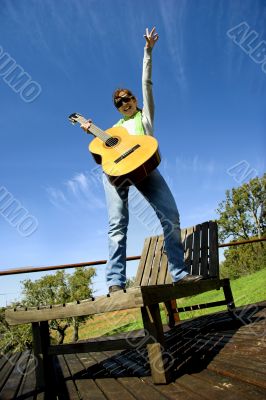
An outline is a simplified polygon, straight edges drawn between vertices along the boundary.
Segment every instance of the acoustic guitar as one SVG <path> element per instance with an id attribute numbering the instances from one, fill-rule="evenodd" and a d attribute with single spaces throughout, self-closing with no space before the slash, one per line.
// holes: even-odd
<path id="1" fill-rule="evenodd" d="M 126 129 L 120 126 L 109 128 L 105 132 L 92 123 L 88 132 L 95 136 L 88 147 L 96 162 L 102 165 L 103 170 L 108 177 L 111 184 L 115 186 L 127 186 L 138 183 L 143 179 L 159 165 L 161 160 L 158 147 L 158 142 L 154 137 L 145 135 L 141 136 L 137 135 L 130 135 Z M 86 120 L 83 116 L 77 113 L 73 113 L 68 118 L 73 123 L 85 124 Z"/>

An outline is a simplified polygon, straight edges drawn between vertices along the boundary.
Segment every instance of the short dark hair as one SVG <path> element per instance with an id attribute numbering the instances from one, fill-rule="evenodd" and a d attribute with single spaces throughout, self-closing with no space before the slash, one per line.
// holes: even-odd
<path id="1" fill-rule="evenodd" d="M 124 92 L 127 96 L 135 98 L 135 97 L 132 92 L 128 89 L 122 88 L 117 88 L 113 93 L 113 101 L 115 105 L 115 100 L 118 98 L 120 98 L 119 94 L 122 92 Z"/>
<path id="2" fill-rule="evenodd" d="M 128 96 L 133 98 L 136 99 L 136 98 L 130 90 L 125 88 L 118 88 L 114 91 L 112 96 L 114 105 L 116 106 L 116 101 L 114 101 L 118 98 L 120 98 L 119 94 L 122 92 L 123 92 Z M 143 110 L 138 107 L 137 106 L 137 110 L 141 111 Z"/>

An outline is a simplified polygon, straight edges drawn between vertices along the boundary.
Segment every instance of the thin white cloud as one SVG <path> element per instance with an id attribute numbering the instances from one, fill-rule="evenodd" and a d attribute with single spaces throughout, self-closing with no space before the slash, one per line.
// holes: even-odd
<path id="1" fill-rule="evenodd" d="M 74 179 L 76 182 L 84 192 L 88 191 L 88 178 L 83 174 L 85 173 L 79 173 L 81 174 L 77 174 Z"/>
<path id="2" fill-rule="evenodd" d="M 254 62 L 246 52 L 227 35 L 227 31 L 234 28 L 241 23 L 245 23 L 249 27 L 243 38 L 249 35 L 251 31 L 255 31 L 258 36 L 257 41 L 259 42 L 265 39 L 264 30 L 265 32 L 265 19 L 261 7 L 260 0 L 253 0 L 252 6 L 248 7 L 240 0 L 238 1 L 224 2 L 220 2 L 220 7 L 224 16 L 224 20 L 226 23 L 226 29 L 222 31 L 220 28 L 219 33 L 219 39 L 222 40 L 225 45 L 225 53 L 226 57 L 223 59 L 226 61 L 223 66 L 227 73 L 227 77 L 231 79 L 244 73 L 245 69 L 250 66 Z M 255 85 L 257 85 L 258 90 L 263 90 L 264 86 L 263 73 L 259 65 L 257 65 L 258 74 L 250 74 L 248 81 L 244 83 L 249 85 L 253 93 Z M 252 13 L 247 13 L 247 8 L 252 8 Z M 256 40 L 254 40 L 255 47 L 257 44 Z M 220 27 L 218 23 L 216 27 Z"/>
<path id="3" fill-rule="evenodd" d="M 72 192 L 72 194 L 76 196 L 77 194 L 77 186 L 73 180 L 68 180 L 70 181 L 65 182 L 65 184 L 70 192 Z"/>
<path id="4" fill-rule="evenodd" d="M 81 172 L 76 174 L 75 176 L 63 183 L 63 189 L 59 188 L 48 187 L 46 190 L 48 197 L 49 201 L 54 205 L 58 207 L 70 208 L 80 206 L 77 208 L 81 209 L 80 208 L 92 210 L 97 209 L 101 209 L 105 207 L 105 202 L 103 196 L 102 189 L 100 189 L 99 184 L 94 178 L 90 176 L 90 173 L 85 173 Z"/>
<path id="5" fill-rule="evenodd" d="M 179 85 L 182 90 L 187 90 L 187 80 L 185 75 L 184 58 L 184 29 L 185 21 L 186 5 L 186 1 L 184 0 L 177 1 L 173 0 L 159 2 L 160 6 L 161 16 L 164 24 L 164 28 L 167 40 L 168 48 L 170 54 L 172 58 L 172 62 L 176 71 L 175 76 L 177 81 Z"/>
<path id="6" fill-rule="evenodd" d="M 215 172 L 216 168 L 216 167 L 213 160 L 203 160 L 199 155 L 195 155 L 191 158 L 176 157 L 175 160 L 175 166 L 177 170 L 188 171 L 190 171 L 194 173 L 202 172 L 207 173 L 211 175 Z"/>
<path id="7" fill-rule="evenodd" d="M 67 205 L 68 203 L 68 202 L 62 190 L 51 187 L 46 188 L 49 200 L 53 205 L 57 207 L 61 204 Z"/>
<path id="8" fill-rule="evenodd" d="M 51 0 L 47 0 L 44 2 L 32 2 L 32 5 L 27 6 L 13 2 L 6 2 L 6 6 L 8 10 L 8 16 L 14 28 L 18 30 L 24 29 L 24 26 L 31 25 L 31 30 L 25 33 L 28 37 L 28 41 L 36 52 L 40 51 L 44 52 L 49 60 L 71 81 L 73 78 L 69 66 L 72 62 L 74 52 L 75 58 L 78 56 L 82 57 L 82 62 L 86 62 L 86 58 L 82 55 L 76 52 L 76 49 L 80 43 L 84 39 L 80 37 L 83 31 L 91 46 L 93 44 L 92 35 L 95 31 L 95 27 L 92 23 L 93 19 L 92 6 L 97 9 L 97 2 L 93 0 L 87 1 L 65 2 L 64 13 L 61 12 L 61 8 L 58 3 Z M 55 29 L 56 34 L 51 37 L 49 27 L 47 30 L 47 24 Z M 101 32 L 100 19 L 96 26 L 97 33 Z M 55 46 L 53 43 L 60 40 L 60 46 Z M 82 24 L 83 30 L 79 29 Z"/>

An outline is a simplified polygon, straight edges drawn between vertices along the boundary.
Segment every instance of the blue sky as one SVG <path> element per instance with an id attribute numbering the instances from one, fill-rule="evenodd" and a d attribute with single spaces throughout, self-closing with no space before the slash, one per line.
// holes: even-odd
<path id="1" fill-rule="evenodd" d="M 217 217 L 216 209 L 225 196 L 225 190 L 243 184 L 246 177 L 233 176 L 227 170 L 238 164 L 247 166 L 247 170 L 261 177 L 265 169 L 265 114 L 266 70 L 228 36 L 227 31 L 242 23 L 248 27 L 248 32 L 256 32 L 256 45 L 265 42 L 266 2 L 262 0 L 113 0 L 25 1 L 2 0 L 0 15 L 0 48 L 39 85 L 41 91 L 34 101 L 28 102 L 0 77 L 1 114 L 0 183 L 38 222 L 37 230 L 26 238 L 0 214 L 0 269 L 81 262 L 107 258 L 107 214 L 102 184 L 95 175 L 95 164 L 87 149 L 91 137 L 68 122 L 67 117 L 71 112 L 77 111 L 92 119 L 100 128 L 107 129 L 121 117 L 112 105 L 111 94 L 118 87 L 128 87 L 135 93 L 141 106 L 141 75 L 145 28 L 155 25 L 160 37 L 153 52 L 153 84 L 155 103 L 155 135 L 159 142 L 162 158 L 160 169 L 173 191 L 180 212 L 182 228 Z M 151 227 L 142 221 L 133 206 L 128 235 L 128 256 L 140 254 L 145 236 L 152 234 Z M 0 277 L 0 304 L 4 305 L 20 294 L 20 280 L 40 278 L 40 274 Z M 98 268 L 94 286 L 95 295 L 106 293 L 104 266 Z M 128 263 L 128 276 L 133 276 L 137 263 Z M 152 219 L 152 211 L 147 210 L 148 218 Z"/>

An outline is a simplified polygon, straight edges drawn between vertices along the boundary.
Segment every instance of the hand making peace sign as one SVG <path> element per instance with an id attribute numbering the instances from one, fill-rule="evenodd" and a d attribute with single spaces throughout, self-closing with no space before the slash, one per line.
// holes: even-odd
<path id="1" fill-rule="evenodd" d="M 146 30 L 146 35 L 145 33 L 144 37 L 146 40 L 146 48 L 153 48 L 153 47 L 157 41 L 159 37 L 158 33 L 156 33 L 155 28 L 154 26 L 149 34 L 149 31 L 147 27 Z"/>

